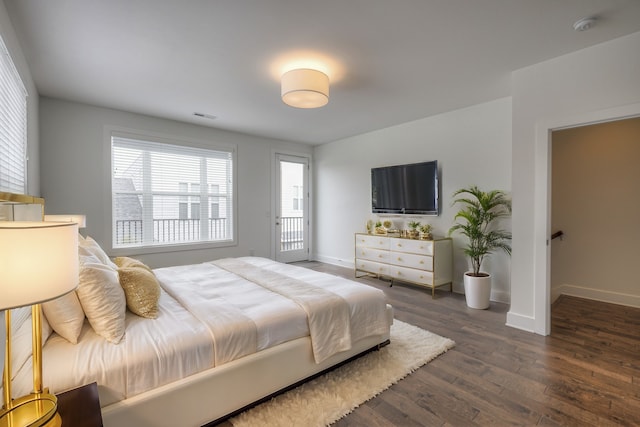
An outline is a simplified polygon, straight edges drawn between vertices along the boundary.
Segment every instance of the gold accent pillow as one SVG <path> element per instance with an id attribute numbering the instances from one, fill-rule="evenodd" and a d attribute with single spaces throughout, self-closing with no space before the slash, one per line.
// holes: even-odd
<path id="1" fill-rule="evenodd" d="M 149 267 L 141 261 L 133 258 L 127 257 L 117 257 L 112 260 L 117 266 L 119 268 L 136 267 L 140 267 L 145 269 L 151 272 L 151 268 Z"/>
<path id="2" fill-rule="evenodd" d="M 160 287 L 155 275 L 150 268 L 139 261 L 131 258 L 119 257 L 114 261 L 119 265 L 118 272 L 119 280 L 125 294 L 127 308 L 134 313 L 142 317 L 154 319 L 158 317 L 158 302 L 160 295 Z M 126 258 L 124 260 L 118 258 Z"/>

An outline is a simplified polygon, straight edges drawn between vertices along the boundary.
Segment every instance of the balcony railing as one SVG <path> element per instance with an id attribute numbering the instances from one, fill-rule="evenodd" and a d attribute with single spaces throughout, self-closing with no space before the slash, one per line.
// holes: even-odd
<path id="1" fill-rule="evenodd" d="M 287 251 L 303 249 L 304 247 L 304 218 L 300 217 L 281 217 L 280 221 L 281 227 L 281 234 L 280 243 L 281 251 Z"/>
<path id="2" fill-rule="evenodd" d="M 153 224 L 153 243 L 180 243 L 201 241 L 200 234 L 200 219 L 154 219 Z M 280 239 L 281 251 L 299 250 L 304 248 L 304 223 L 302 217 L 281 217 L 281 234 Z M 143 225 L 142 220 L 116 220 L 116 245 L 134 245 L 143 243 Z M 227 218 L 221 218 L 209 219 L 209 241 L 225 240 L 230 238 L 227 231 Z"/>
<path id="3" fill-rule="evenodd" d="M 200 228 L 200 219 L 153 219 L 153 239 L 154 243 L 175 243 L 194 242 L 201 241 Z M 133 245 L 143 243 L 143 225 L 142 220 L 116 220 L 116 245 Z M 225 240 L 230 238 L 227 231 L 227 218 L 212 218 L 207 220 L 209 221 L 209 227 L 208 240 L 212 241 L 221 240 Z"/>

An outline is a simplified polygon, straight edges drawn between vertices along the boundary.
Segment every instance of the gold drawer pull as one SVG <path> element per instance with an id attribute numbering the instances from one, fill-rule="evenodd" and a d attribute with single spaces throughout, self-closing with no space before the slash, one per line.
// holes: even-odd
<path id="1" fill-rule="evenodd" d="M 383 255 L 381 254 L 378 255 L 379 258 L 383 258 Z"/>
<path id="2" fill-rule="evenodd" d="M 420 264 L 424 264 L 424 261 L 422 260 L 420 260 Z"/>
<path id="3" fill-rule="evenodd" d="M 402 261 L 402 258 L 398 257 L 397 260 L 398 261 Z"/>
<path id="4" fill-rule="evenodd" d="M 402 244 L 400 243 L 397 244 L 398 247 L 402 247 Z"/>

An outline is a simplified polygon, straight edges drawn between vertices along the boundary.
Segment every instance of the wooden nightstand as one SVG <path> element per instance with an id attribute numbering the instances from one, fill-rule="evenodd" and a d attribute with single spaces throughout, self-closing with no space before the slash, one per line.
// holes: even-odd
<path id="1" fill-rule="evenodd" d="M 57 395 L 58 401 L 58 411 L 62 420 L 62 427 L 103 427 L 97 384 L 95 382 Z"/>

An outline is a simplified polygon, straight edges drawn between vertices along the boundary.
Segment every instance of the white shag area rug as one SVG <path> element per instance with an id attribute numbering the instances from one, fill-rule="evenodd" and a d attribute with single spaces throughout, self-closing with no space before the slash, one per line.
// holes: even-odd
<path id="1" fill-rule="evenodd" d="M 234 427 L 256 427 L 327 426 L 348 414 L 361 404 L 374 397 L 414 371 L 454 346 L 453 341 L 412 325 L 395 320 L 391 330 L 391 343 L 378 351 L 374 351 L 283 394 L 238 415 L 230 420 Z"/>

